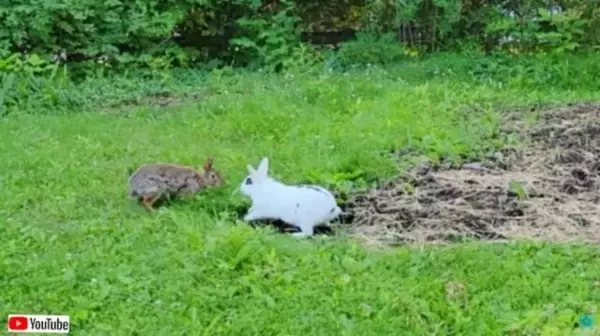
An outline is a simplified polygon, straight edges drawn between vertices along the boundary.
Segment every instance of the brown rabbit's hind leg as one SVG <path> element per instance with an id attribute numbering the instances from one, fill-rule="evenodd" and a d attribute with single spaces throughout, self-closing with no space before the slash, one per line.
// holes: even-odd
<path id="1" fill-rule="evenodd" d="M 142 198 L 142 202 L 146 208 L 147 210 L 152 211 L 154 210 L 154 204 L 161 198 L 162 194 L 163 193 L 157 192 L 146 193 Z"/>

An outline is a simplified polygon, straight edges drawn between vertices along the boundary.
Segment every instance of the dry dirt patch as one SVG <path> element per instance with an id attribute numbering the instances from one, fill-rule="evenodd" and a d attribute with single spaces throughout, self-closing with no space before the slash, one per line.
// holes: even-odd
<path id="1" fill-rule="evenodd" d="M 583 241 L 596 243 L 600 241 L 599 170 L 598 156 L 600 152 L 600 105 L 576 105 L 546 111 L 536 126 L 529 128 L 520 127 L 520 131 L 530 139 L 530 143 L 522 149 L 502 152 L 495 162 L 465 164 L 457 169 L 441 169 L 424 164 L 381 187 L 353 197 L 346 206 L 355 219 L 349 229 L 352 234 L 374 242 L 385 243 L 448 241 L 466 237 L 481 239 L 503 239 L 520 238 L 562 241 Z"/>

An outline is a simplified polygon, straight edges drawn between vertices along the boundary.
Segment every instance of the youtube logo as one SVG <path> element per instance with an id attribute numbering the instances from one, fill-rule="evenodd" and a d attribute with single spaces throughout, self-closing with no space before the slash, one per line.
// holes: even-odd
<path id="1" fill-rule="evenodd" d="M 68 315 L 46 315 L 10 314 L 7 321 L 8 327 L 8 331 L 14 333 L 54 333 L 65 334 L 69 333 L 70 327 L 70 320 Z"/>
<path id="2" fill-rule="evenodd" d="M 23 331 L 28 329 L 28 319 L 24 316 L 10 316 L 8 320 L 8 327 L 9 331 Z"/>

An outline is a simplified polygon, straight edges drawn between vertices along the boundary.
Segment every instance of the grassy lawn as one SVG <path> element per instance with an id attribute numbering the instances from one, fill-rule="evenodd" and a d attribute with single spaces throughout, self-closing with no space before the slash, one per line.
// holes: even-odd
<path id="1" fill-rule="evenodd" d="M 201 97 L 168 107 L 136 106 L 126 111 L 112 112 L 99 104 L 134 87 L 132 79 L 106 79 L 84 84 L 71 97 L 83 113 L 53 113 L 39 108 L 32 97 L 22 109 L 32 113 L 14 114 L 0 121 L 0 289 L 0 317 L 11 313 L 70 314 L 73 335 L 467 335 L 498 335 L 514 330 L 516 334 L 569 335 L 582 314 L 595 313 L 600 301 L 600 267 L 598 250 L 593 247 L 519 242 L 504 245 L 473 243 L 444 247 L 403 248 L 383 251 L 366 248 L 344 235 L 301 240 L 266 229 L 255 230 L 234 219 L 233 208 L 248 201 L 233 192 L 245 176 L 247 163 L 256 166 L 262 156 L 269 156 L 272 174 L 287 182 L 309 181 L 339 188 L 360 187 L 378 179 L 387 179 L 417 160 L 415 156 L 397 160 L 387 154 L 394 149 L 408 149 L 431 158 L 459 159 L 479 156 L 497 147 L 516 144 L 515 139 L 498 135 L 503 112 L 513 106 L 600 99 L 595 71 L 582 69 L 600 64 L 598 56 L 579 60 L 548 61 L 489 70 L 484 62 L 455 57 L 435 59 L 388 69 L 355 70 L 344 74 L 310 73 L 278 76 L 250 73 L 227 75 L 220 73 L 168 82 L 180 92 L 202 92 Z M 215 155 L 215 165 L 227 178 L 226 187 L 150 214 L 126 196 L 127 169 L 156 160 L 200 166 L 207 155 Z"/>

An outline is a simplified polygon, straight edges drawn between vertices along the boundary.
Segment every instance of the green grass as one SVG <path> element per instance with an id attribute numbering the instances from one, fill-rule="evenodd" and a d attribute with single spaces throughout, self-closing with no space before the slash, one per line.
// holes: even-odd
<path id="1" fill-rule="evenodd" d="M 71 92 L 86 113 L 53 113 L 36 107 L 32 100 L 23 100 L 23 111 L 0 120 L 0 281 L 0 317 L 11 313 L 70 314 L 73 335 L 429 335 L 498 335 L 515 329 L 521 334 L 567 335 L 581 314 L 595 313 L 600 299 L 598 251 L 593 247 L 520 242 L 504 245 L 469 243 L 451 247 L 403 248 L 383 252 L 365 248 L 344 236 L 300 240 L 265 229 L 255 230 L 234 220 L 233 208 L 246 202 L 239 194 L 231 195 L 245 176 L 247 163 L 256 166 L 262 156 L 269 156 L 272 174 L 287 182 L 311 181 L 334 187 L 360 187 L 373 180 L 390 177 L 416 160 L 415 155 L 396 161 L 386 153 L 397 147 L 433 158 L 457 159 L 481 155 L 494 148 L 516 144 L 498 133 L 502 110 L 512 106 L 600 99 L 593 73 L 579 74 L 581 82 L 566 85 L 581 63 L 565 60 L 553 69 L 544 64 L 526 66 L 521 73 L 468 73 L 468 60 L 442 58 L 386 69 L 357 70 L 344 74 L 309 73 L 275 77 L 257 73 L 194 75 L 195 80 L 168 82 L 178 92 L 206 91 L 204 99 L 166 108 L 139 107 L 127 113 L 95 113 L 106 108 L 85 103 L 122 99 L 122 87 L 159 87 L 145 82 L 135 86 L 130 79 L 98 79 L 97 92 L 89 82 Z M 228 182 L 224 188 L 149 214 L 126 197 L 127 169 L 151 161 L 167 161 L 199 166 L 207 155 L 215 155 L 215 166 L 222 170 Z M 464 285 L 466 295 L 448 298 L 444 286 L 454 282 Z M 526 76 L 531 71 L 548 77 L 542 80 Z M 114 91 L 107 95 L 108 81 L 113 81 Z M 360 174 L 362 182 L 349 177 Z"/>

